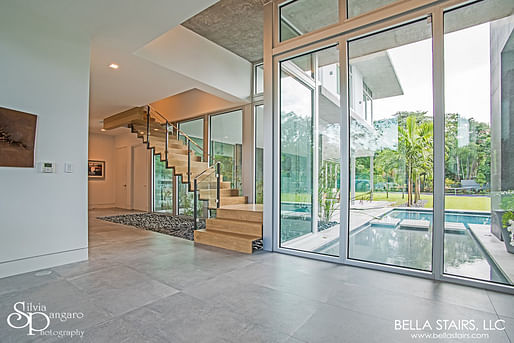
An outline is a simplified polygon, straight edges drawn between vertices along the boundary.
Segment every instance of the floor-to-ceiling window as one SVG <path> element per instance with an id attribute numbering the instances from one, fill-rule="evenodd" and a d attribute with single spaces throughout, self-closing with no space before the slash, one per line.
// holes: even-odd
<path id="1" fill-rule="evenodd" d="M 174 177 L 172 169 L 166 169 L 166 162 L 161 161 L 160 156 L 155 154 L 154 159 L 154 176 L 153 180 L 154 184 L 154 189 L 153 210 L 157 212 L 164 212 L 173 213 L 173 193 Z"/>
<path id="2" fill-rule="evenodd" d="M 264 102 L 271 104 L 273 115 L 274 156 L 272 162 L 274 185 L 264 185 L 265 191 L 274 191 L 274 248 L 279 251 L 374 268 L 511 291 L 514 278 L 514 185 L 511 174 L 514 169 L 514 105 L 514 3 L 510 0 L 459 1 L 423 3 L 389 0 L 371 2 L 346 0 L 319 2 L 315 16 L 309 8 L 310 2 L 297 0 L 272 4 L 277 18 L 272 18 L 274 37 L 265 53 L 272 65 L 273 78 L 268 79 L 265 87 L 273 86 L 273 92 L 266 92 Z M 337 20 L 333 13 L 345 6 Z"/>
<path id="3" fill-rule="evenodd" d="M 262 204 L 263 202 L 263 154 L 264 150 L 263 131 L 263 105 L 256 105 L 254 108 L 254 124 L 255 132 L 254 131 L 255 142 L 255 203 Z"/>
<path id="4" fill-rule="evenodd" d="M 242 138 L 243 122 L 242 120 L 243 110 L 237 110 L 231 112 L 210 116 L 210 156 L 211 164 L 220 163 L 223 180 L 231 182 L 231 188 L 242 190 L 242 148 L 243 136 Z"/>
<path id="5" fill-rule="evenodd" d="M 197 156 L 203 157 L 203 150 L 198 147 L 203 147 L 204 141 L 204 117 L 196 119 L 185 121 L 178 124 L 179 129 L 189 137 L 193 141 L 198 145 L 190 143 L 191 151 Z M 189 185 L 182 182 L 182 177 L 178 176 L 178 213 L 182 215 L 186 215 L 193 216 L 194 193 L 189 189 L 188 190 Z M 183 135 L 179 135 L 181 140 L 187 144 L 187 138 Z"/>
<path id="6" fill-rule="evenodd" d="M 339 98 L 339 54 L 336 46 L 324 49 L 280 62 L 280 246 L 285 248 L 338 256 L 340 180 L 340 128 L 341 116 Z"/>
<path id="7" fill-rule="evenodd" d="M 445 111 L 445 207 L 444 242 L 444 270 L 446 274 L 502 283 L 513 284 L 514 278 L 514 239 L 510 244 L 512 235 L 508 228 L 514 228 L 510 223 L 514 216 L 514 133 L 514 16 L 492 3 L 483 2 L 448 11 L 444 13 Z"/>
<path id="8" fill-rule="evenodd" d="M 432 257 L 432 217 L 433 142 L 431 24 L 425 19 L 348 42 L 349 63 L 352 73 L 349 95 L 354 105 L 349 113 L 350 123 L 350 170 L 349 243 L 348 257 L 353 259 L 431 271 Z"/>

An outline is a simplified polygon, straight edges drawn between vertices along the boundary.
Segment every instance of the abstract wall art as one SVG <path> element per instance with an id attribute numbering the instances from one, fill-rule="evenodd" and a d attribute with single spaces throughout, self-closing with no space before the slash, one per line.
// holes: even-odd
<path id="1" fill-rule="evenodd" d="M 89 160 L 88 163 L 88 175 L 89 179 L 104 179 L 105 177 L 105 161 L 101 161 Z"/>
<path id="2" fill-rule="evenodd" d="M 0 107 L 0 166 L 7 167 L 26 167 L 30 168 L 34 167 L 34 153 L 37 119 L 36 115 Z"/>

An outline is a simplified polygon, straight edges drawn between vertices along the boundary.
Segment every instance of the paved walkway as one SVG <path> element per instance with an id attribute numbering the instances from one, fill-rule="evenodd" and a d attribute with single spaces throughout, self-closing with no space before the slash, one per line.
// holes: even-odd
<path id="1" fill-rule="evenodd" d="M 50 329 L 56 332 L 63 330 L 84 330 L 84 338 L 67 340 L 71 342 L 273 342 L 423 342 L 423 339 L 411 339 L 409 331 L 395 331 L 395 320 L 430 321 L 433 325 L 437 319 L 454 320 L 475 320 L 481 329 L 482 323 L 505 319 L 507 331 L 475 331 L 490 334 L 489 339 L 476 340 L 486 342 L 509 342 L 507 334 L 514 340 L 514 296 L 411 277 L 316 261 L 281 254 L 261 252 L 250 256 L 202 246 L 181 239 L 95 219 L 97 215 L 116 214 L 111 210 L 91 211 L 89 241 L 90 261 L 53 268 L 49 270 L 0 279 L 0 343 L 44 342 L 61 341 L 53 337 L 27 336 L 27 330 L 8 328 L 6 319 L 16 302 L 23 301 L 45 305 L 47 312 L 84 312 L 84 318 L 65 321 L 52 320 Z"/>

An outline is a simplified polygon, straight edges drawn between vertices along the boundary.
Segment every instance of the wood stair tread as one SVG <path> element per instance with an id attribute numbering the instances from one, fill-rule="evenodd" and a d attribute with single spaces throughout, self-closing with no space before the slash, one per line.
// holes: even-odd
<path id="1" fill-rule="evenodd" d="M 204 229 L 196 230 L 197 231 L 202 231 L 211 233 L 225 237 L 229 238 L 232 237 L 253 241 L 257 240 L 258 239 L 262 239 L 262 236 L 245 234 L 228 232 L 213 230 L 215 229 L 210 229 L 206 228 L 208 229 Z"/>
<path id="2" fill-rule="evenodd" d="M 242 221 L 257 223 L 263 224 L 263 216 L 262 212 L 247 210 L 239 210 L 227 209 L 226 206 L 222 206 L 217 209 L 216 216 L 217 219 L 224 219 Z M 236 205 L 229 205 L 232 206 L 238 206 Z M 248 205 L 246 204 L 240 204 L 243 205 Z"/>
<path id="3" fill-rule="evenodd" d="M 238 220 L 234 219 L 214 218 L 208 218 L 206 221 L 206 229 L 215 231 L 255 236 L 262 238 L 262 222 L 257 222 Z"/>
<path id="4" fill-rule="evenodd" d="M 203 244 L 217 247 L 229 250 L 250 254 L 253 252 L 253 242 L 262 238 L 257 236 L 223 232 L 206 229 L 199 230 L 194 230 L 194 238 L 195 244 Z"/>

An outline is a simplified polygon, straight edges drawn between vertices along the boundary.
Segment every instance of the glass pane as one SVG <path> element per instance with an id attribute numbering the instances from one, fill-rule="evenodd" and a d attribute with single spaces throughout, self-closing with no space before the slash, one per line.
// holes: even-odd
<path id="1" fill-rule="evenodd" d="M 447 12 L 444 16 L 445 32 L 445 142 L 446 146 L 445 165 L 445 202 L 444 273 L 513 285 L 514 275 L 514 242 L 512 238 L 514 214 L 514 158 L 514 21 L 512 1 L 485 1 Z"/>
<path id="2" fill-rule="evenodd" d="M 221 173 L 224 181 L 230 181 L 232 189 L 238 189 L 242 192 L 242 109 L 227 113 L 213 116 L 210 119 L 210 140 L 211 160 L 212 164 L 219 161 L 221 164 Z"/>
<path id="3" fill-rule="evenodd" d="M 188 184 L 182 182 L 182 177 L 178 176 L 178 209 L 180 215 L 184 215 L 193 216 L 194 193 L 188 189 Z M 204 118 L 202 118 L 181 122 L 178 125 L 179 129 L 186 134 L 201 147 L 203 147 Z M 191 144 L 191 150 L 195 153 L 191 156 L 199 156 L 203 159 L 203 150 L 194 144 Z M 180 136 L 180 139 L 184 142 L 188 142 L 184 136 Z M 201 203 L 199 202 L 199 207 Z"/>
<path id="4" fill-rule="evenodd" d="M 262 204 L 263 202 L 263 152 L 264 148 L 263 135 L 263 105 L 255 106 L 255 203 Z"/>
<path id="5" fill-rule="evenodd" d="M 254 94 L 259 94 L 263 93 L 264 80 L 263 79 L 264 75 L 263 64 L 259 64 L 255 66 L 254 75 L 255 84 L 254 85 Z"/>
<path id="6" fill-rule="evenodd" d="M 179 123 L 179 129 L 190 137 L 197 145 L 191 143 L 191 150 L 194 152 L 196 156 L 200 156 L 203 161 L 203 147 L 204 121 L 203 117 L 198 119 L 192 120 Z M 181 136 L 179 137 L 183 142 L 187 142 L 185 137 Z"/>
<path id="7" fill-rule="evenodd" d="M 339 256 L 340 152 L 340 133 L 341 111 L 337 83 L 339 64 L 337 47 L 332 47 L 327 49 L 281 62 L 280 98 L 281 114 L 281 148 L 280 183 L 281 193 L 280 216 L 280 247 Z M 318 69 L 310 69 L 315 64 Z"/>
<path id="8" fill-rule="evenodd" d="M 350 18 L 366 13 L 395 2 L 396 0 L 347 0 L 347 8 L 348 18 Z"/>
<path id="9" fill-rule="evenodd" d="M 351 73 L 349 80 L 350 108 L 350 184 L 349 237 L 349 258 L 354 259 L 430 271 L 432 264 L 432 217 L 433 153 L 432 54 L 431 26 L 425 19 L 349 42 L 349 62 Z"/>
<path id="10" fill-rule="evenodd" d="M 161 161 L 160 156 L 156 155 L 154 157 L 154 212 L 164 212 L 173 213 L 173 173 L 172 169 L 166 169 L 166 163 Z"/>
<path id="11" fill-rule="evenodd" d="M 315 1 L 309 0 L 297 0 L 288 3 L 280 7 L 280 41 L 284 41 L 319 29 L 329 25 L 339 23 L 338 6 L 338 0 L 319 0 Z"/>

